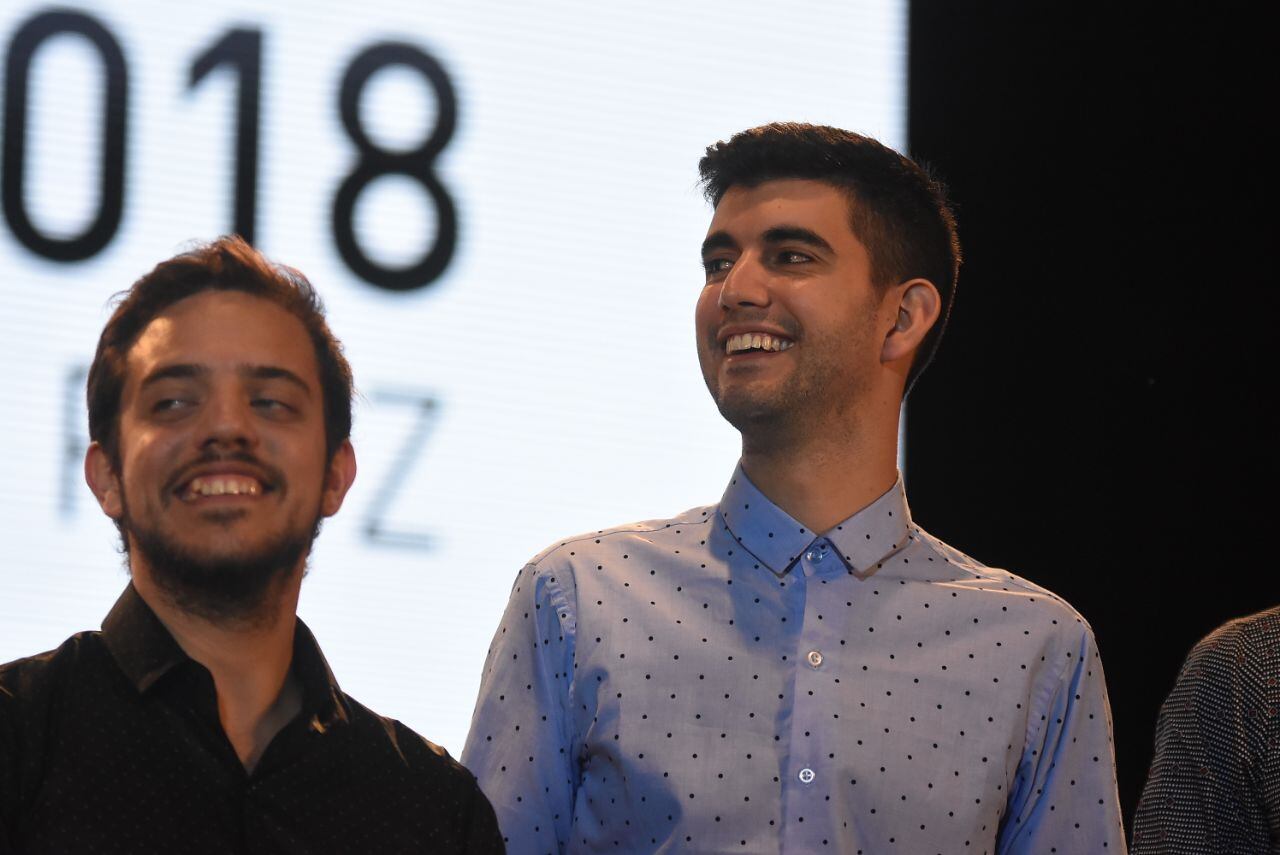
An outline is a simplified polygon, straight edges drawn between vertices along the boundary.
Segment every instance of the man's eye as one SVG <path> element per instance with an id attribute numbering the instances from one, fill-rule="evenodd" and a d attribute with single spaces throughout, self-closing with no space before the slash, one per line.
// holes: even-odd
<path id="1" fill-rule="evenodd" d="M 703 265 L 707 275 L 711 275 L 725 272 L 731 268 L 733 263 L 731 259 L 725 258 L 717 258 L 704 261 Z"/>
<path id="2" fill-rule="evenodd" d="M 165 398 L 156 401 L 153 406 L 153 411 L 158 412 L 163 412 L 177 410 L 189 404 L 188 400 L 176 398 Z"/>
<path id="3" fill-rule="evenodd" d="M 251 404 L 254 409 L 265 416 L 273 418 L 294 418 L 299 412 L 299 408 L 288 400 L 266 396 L 260 396 L 252 399 Z"/>
<path id="4" fill-rule="evenodd" d="M 803 253 L 794 251 L 785 251 L 779 254 L 779 261 L 784 264 L 793 264 L 804 263 L 812 260 L 811 257 Z"/>

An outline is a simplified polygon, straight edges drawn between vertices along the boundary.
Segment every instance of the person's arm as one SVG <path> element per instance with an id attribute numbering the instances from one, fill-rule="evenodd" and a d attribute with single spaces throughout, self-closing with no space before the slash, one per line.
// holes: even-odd
<path id="1" fill-rule="evenodd" d="M 1226 800 L 1219 776 L 1208 769 L 1206 761 L 1223 747 L 1223 731 L 1230 730 L 1230 715 L 1224 704 L 1204 703 L 1203 658 L 1196 649 L 1183 664 L 1174 688 L 1162 706 L 1157 728 L 1154 758 L 1134 820 L 1134 853 L 1214 852 L 1210 819 Z M 1229 683 L 1229 671 L 1218 671 L 1211 666 L 1208 670 L 1208 684 L 1212 696 L 1219 684 Z M 1229 698 L 1229 687 L 1223 686 L 1223 696 Z"/>
<path id="2" fill-rule="evenodd" d="M 1184 661 L 1175 685 L 1161 709 L 1156 735 L 1155 756 L 1134 818 L 1133 854 L 1188 855 L 1211 852 L 1266 851 L 1274 845 L 1256 789 L 1251 784 L 1251 758 L 1266 756 L 1273 735 L 1265 734 L 1266 710 L 1275 703 L 1266 698 L 1266 677 L 1253 669 L 1259 658 L 1228 625 L 1199 643 Z"/>
<path id="3" fill-rule="evenodd" d="M 503 855 L 506 851 L 493 808 L 479 788 L 475 787 L 468 816 L 464 851 L 466 855 Z"/>
<path id="4" fill-rule="evenodd" d="M 568 842 L 578 781 L 577 746 L 570 713 L 573 671 L 575 614 L 571 583 L 567 575 L 529 565 L 517 577 L 508 605 L 488 653 L 472 723 L 462 757 L 463 764 L 470 769 L 493 806 L 509 852 L 513 855 L 554 855 L 564 850 Z"/>
<path id="5" fill-rule="evenodd" d="M 1125 853 L 1125 843 L 1116 783 L 1109 705 L 1101 663 L 1091 631 L 1080 621 L 1080 633 L 1071 644 L 1049 646 L 1060 659 L 1056 679 L 1037 687 L 1036 695 L 1031 698 L 1028 737 L 1003 821 L 996 851 L 1002 855 L 1031 855 L 1035 853 Z"/>

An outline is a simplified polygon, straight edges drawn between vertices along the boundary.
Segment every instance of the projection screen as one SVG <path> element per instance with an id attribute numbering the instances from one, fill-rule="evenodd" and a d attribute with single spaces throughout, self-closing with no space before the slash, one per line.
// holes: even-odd
<path id="1" fill-rule="evenodd" d="M 906 4 L 900 0 L 846 3 L 647 2 L 643 4 L 540 2 L 81 3 L 73 7 L 16 1 L 0 6 L 4 69 L 4 219 L 0 227 L 0 439 L 4 448 L 0 527 L 9 546 L 0 574 L 0 662 L 52 648 L 73 632 L 96 628 L 127 580 L 116 534 L 83 483 L 85 372 L 114 293 L 190 242 L 240 230 L 272 258 L 302 269 L 318 287 L 356 373 L 358 478 L 340 514 L 326 523 L 313 553 L 300 608 L 345 690 L 375 710 L 402 720 L 457 755 L 465 737 L 482 663 L 515 574 L 530 556 L 560 537 L 717 501 L 737 457 L 737 435 L 720 420 L 703 387 L 694 350 L 691 313 L 703 279 L 697 251 L 711 213 L 696 184 L 696 162 L 706 145 L 752 125 L 785 118 L 861 129 L 900 149 L 905 143 Z"/>

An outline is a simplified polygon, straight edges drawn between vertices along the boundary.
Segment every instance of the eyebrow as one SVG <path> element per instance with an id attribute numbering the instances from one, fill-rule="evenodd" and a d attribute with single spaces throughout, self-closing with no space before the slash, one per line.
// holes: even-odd
<path id="1" fill-rule="evenodd" d="M 800 243 L 830 252 L 834 252 L 833 247 L 817 233 L 809 229 L 797 226 L 789 226 L 785 225 L 771 228 L 765 231 L 763 235 L 764 242 L 768 244 L 788 242 Z"/>
<path id="2" fill-rule="evenodd" d="M 255 379 L 281 379 L 292 383 L 309 396 L 313 393 L 310 385 L 294 372 L 284 368 L 273 366 L 264 366 L 246 365 L 240 367 L 240 374 Z"/>
<path id="3" fill-rule="evenodd" d="M 142 380 L 140 388 L 144 389 L 153 384 L 169 379 L 186 379 L 199 377 L 208 373 L 207 369 L 194 364 L 172 364 L 157 369 L 150 373 Z"/>
<path id="4" fill-rule="evenodd" d="M 763 243 L 770 244 L 790 242 L 803 244 L 829 252 L 835 252 L 831 244 L 811 229 L 798 226 L 782 225 L 767 229 L 762 235 Z M 701 255 L 705 258 L 710 252 L 721 249 L 740 249 L 739 243 L 725 231 L 718 231 L 709 235 L 701 245 Z"/>
<path id="5" fill-rule="evenodd" d="M 711 252 L 720 249 L 731 249 L 735 250 L 740 248 L 738 242 L 726 232 L 722 231 L 717 231 L 707 236 L 701 246 L 701 255 L 704 259 Z"/>
<path id="6" fill-rule="evenodd" d="M 282 379 L 296 386 L 309 396 L 313 393 L 310 385 L 295 373 L 285 368 L 276 366 L 243 364 L 237 368 L 239 374 L 244 378 L 265 380 Z M 189 379 L 207 376 L 210 372 L 206 366 L 195 364 L 172 364 L 157 369 L 143 379 L 141 385 L 143 389 L 158 382 L 169 379 Z"/>

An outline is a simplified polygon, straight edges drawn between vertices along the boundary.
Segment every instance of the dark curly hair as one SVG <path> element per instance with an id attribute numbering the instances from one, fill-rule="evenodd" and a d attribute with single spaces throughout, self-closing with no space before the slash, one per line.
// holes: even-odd
<path id="1" fill-rule="evenodd" d="M 88 376 L 86 389 L 90 438 L 102 445 L 117 472 L 120 467 L 118 427 L 120 402 L 124 385 L 127 354 L 141 333 L 162 312 L 183 299 L 208 290 L 241 292 L 273 302 L 299 319 L 309 334 L 315 351 L 323 397 L 327 453 L 329 460 L 349 436 L 352 424 L 353 377 L 341 345 L 327 326 L 322 302 L 306 277 L 295 269 L 273 263 L 238 236 L 228 236 L 203 244 L 161 263 L 118 296 L 119 302 L 102 332 Z"/>
<path id="2" fill-rule="evenodd" d="M 739 132 L 730 139 L 710 145 L 698 165 L 705 194 L 714 207 L 733 186 L 753 187 L 775 179 L 807 179 L 823 182 L 844 191 L 848 196 L 852 231 L 869 250 L 874 284 L 882 288 L 917 277 L 930 281 L 937 288 L 942 301 L 940 317 L 919 347 L 907 379 L 907 392 L 934 356 L 954 303 L 961 252 L 954 219 L 943 185 L 918 164 L 869 137 L 833 127 L 796 123 L 774 123 Z"/>

